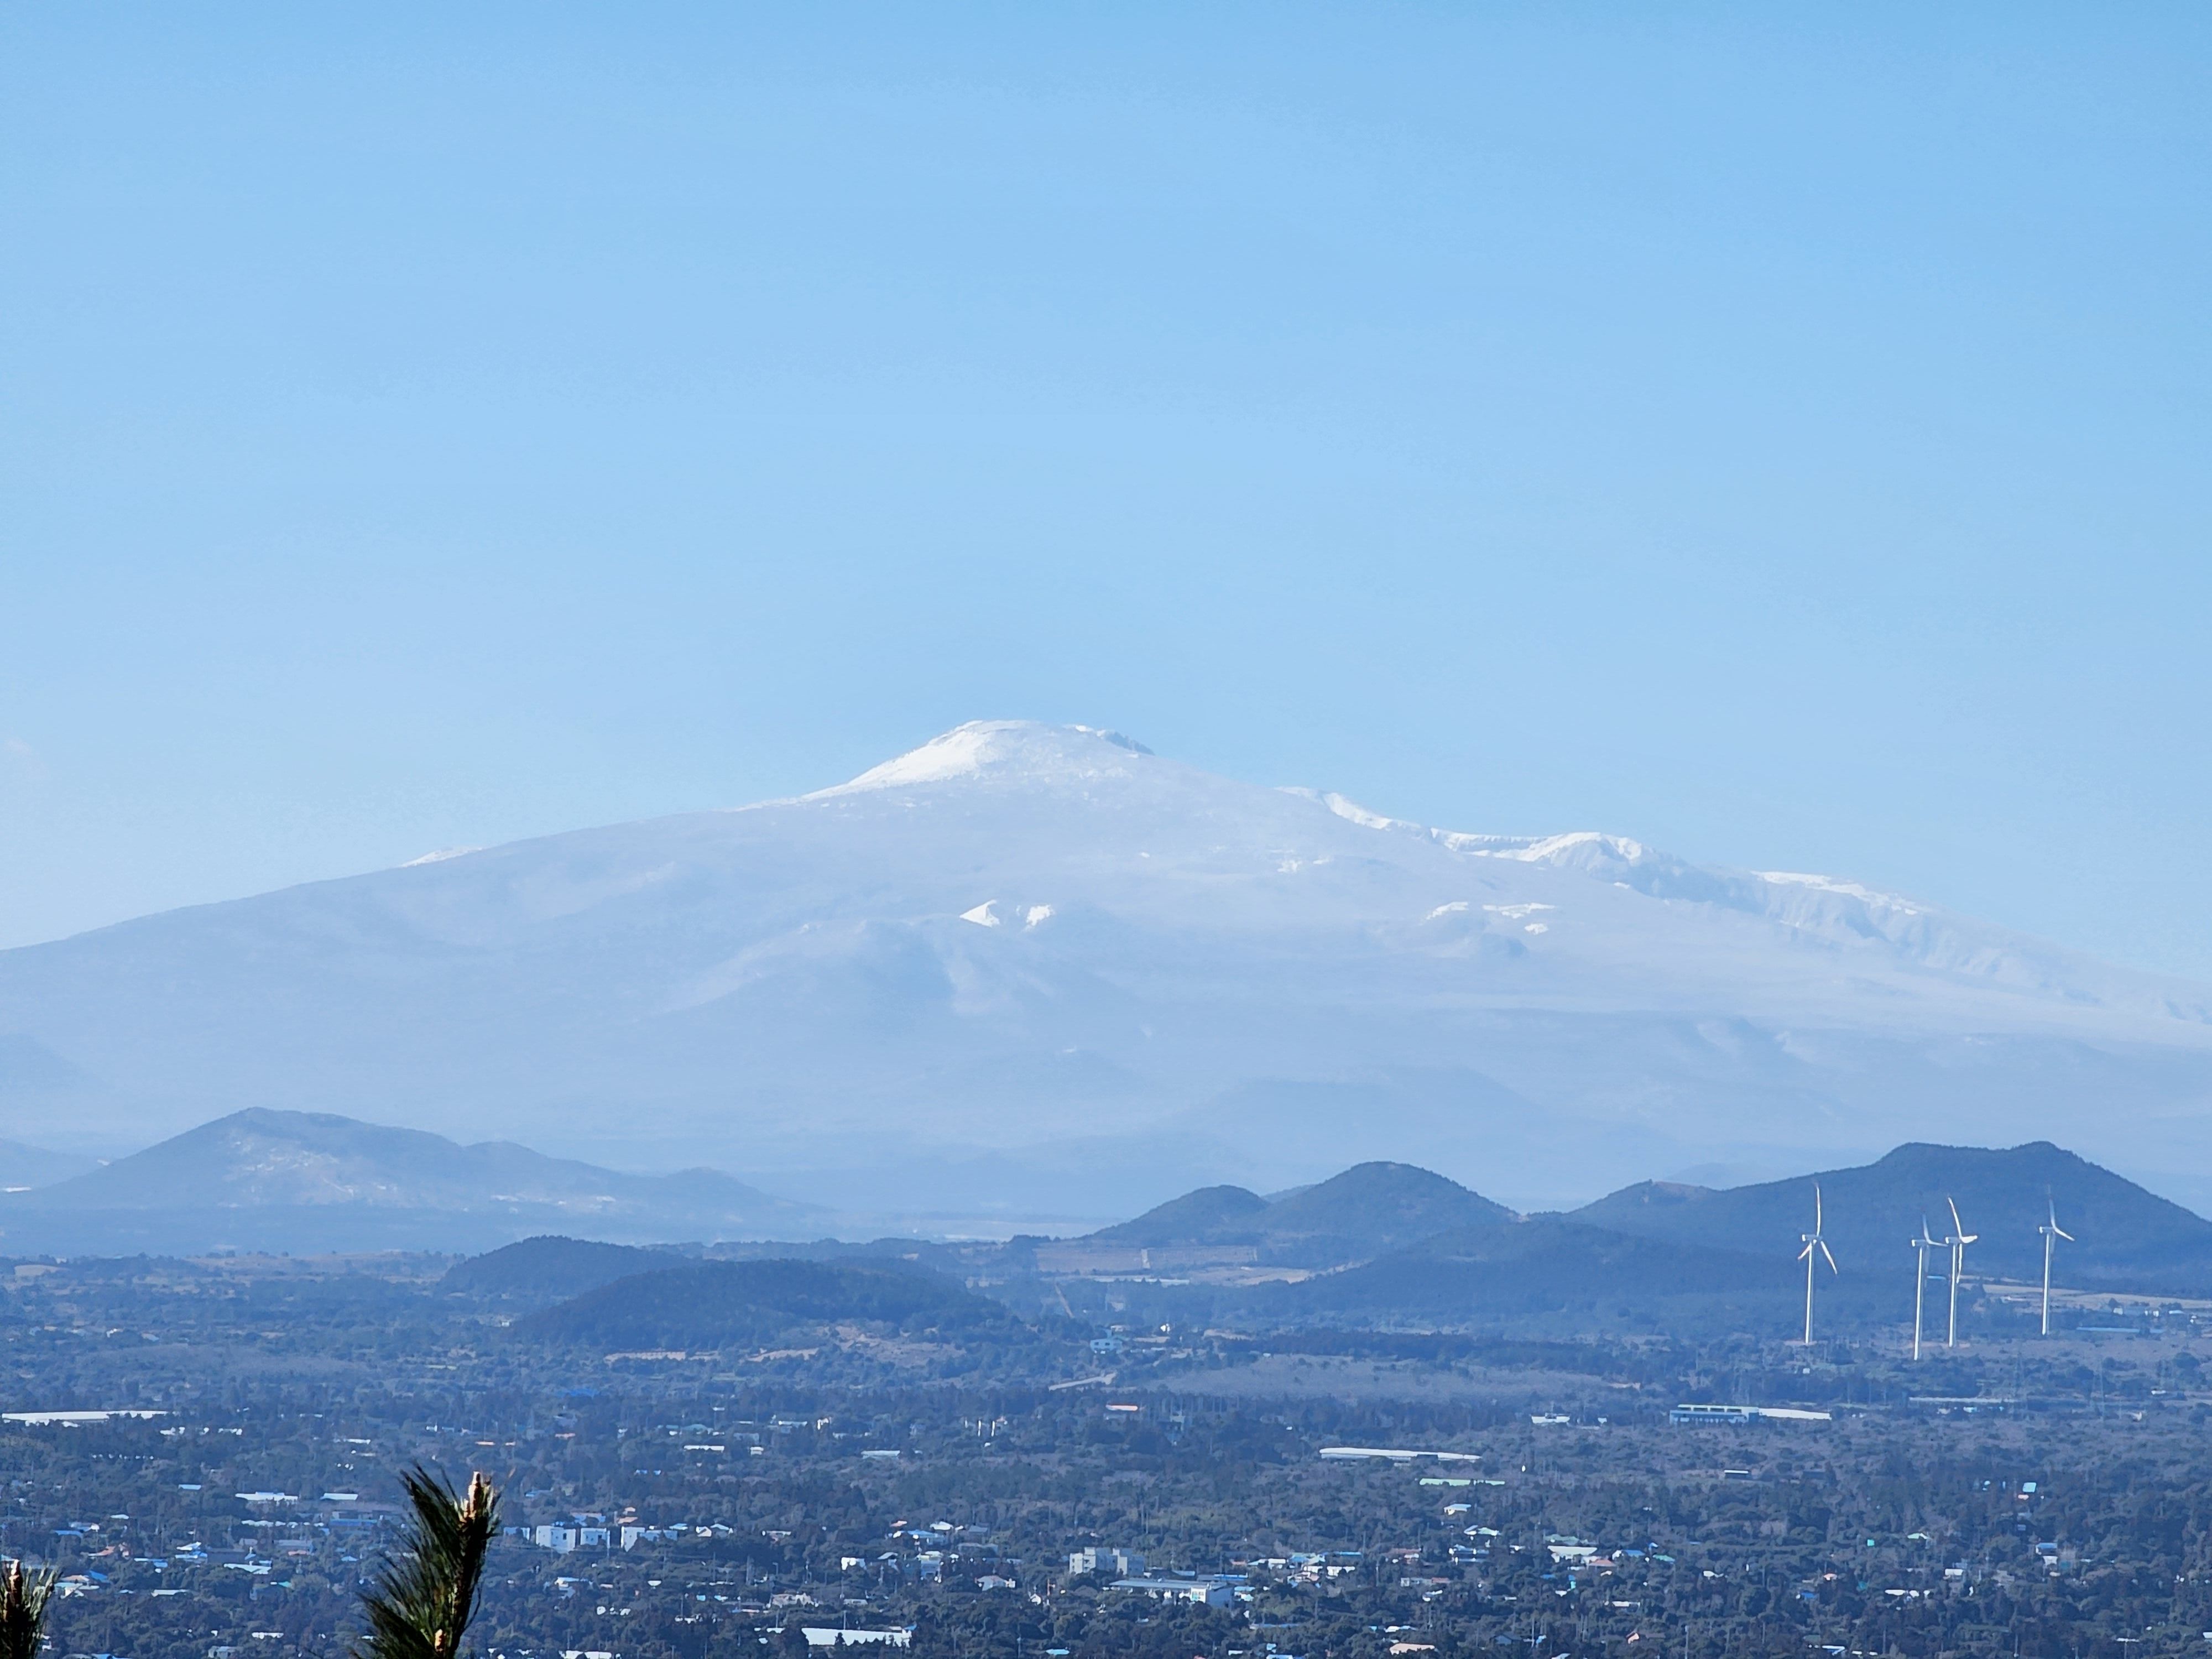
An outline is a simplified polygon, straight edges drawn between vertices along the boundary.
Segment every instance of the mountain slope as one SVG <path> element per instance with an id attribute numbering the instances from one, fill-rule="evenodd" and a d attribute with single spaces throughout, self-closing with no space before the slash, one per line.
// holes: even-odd
<path id="1" fill-rule="evenodd" d="M 1152 1247 L 1196 1243 L 1255 1243 L 1262 1218 L 1269 1208 L 1268 1201 L 1246 1189 L 1231 1184 L 1199 1188 L 1162 1204 L 1133 1219 L 1097 1231 L 1087 1237 L 1097 1242 Z"/>
<path id="2" fill-rule="evenodd" d="M 1255 1301 L 1278 1317 L 1405 1319 L 1464 1326 L 1565 1315 L 1577 1329 L 1613 1327 L 1670 1331 L 1689 1319 L 1744 1328 L 1787 1328 L 1798 1281 L 1789 1258 L 1628 1235 L 1550 1215 L 1513 1224 L 1479 1226 L 1441 1235 L 1362 1266 L 1269 1292 Z"/>
<path id="3" fill-rule="evenodd" d="M 0 1249 L 19 1253 L 194 1252 L 224 1247 L 298 1250 L 483 1248 L 558 1224 L 612 1239 L 712 1237 L 814 1226 L 820 1212 L 767 1195 L 714 1170 L 696 1170 L 661 1177 L 624 1175 L 499 1142 L 464 1146 L 426 1132 L 366 1124 L 337 1115 L 247 1109 L 70 1180 L 0 1197 Z"/>
<path id="4" fill-rule="evenodd" d="M 1233 1185 L 1201 1188 L 1159 1206 L 1131 1221 L 1097 1231 L 1085 1242 L 1158 1248 L 1183 1245 L 1249 1246 L 1261 1262 L 1328 1268 L 1376 1256 L 1447 1231 L 1502 1224 L 1512 1219 L 1512 1212 L 1431 1171 L 1392 1162 L 1369 1162 L 1271 1201 Z"/>
<path id="5" fill-rule="evenodd" d="M 0 1192 L 12 1192 L 54 1183 L 89 1171 L 100 1166 L 92 1158 L 8 1141 L 0 1141 Z"/>
<path id="6" fill-rule="evenodd" d="M 1949 1201 L 1955 1200 L 1966 1231 L 1978 1236 L 1966 1257 L 1972 1273 L 2021 1279 L 2040 1277 L 2043 1244 L 2038 1231 L 2055 1204 L 2060 1224 L 2078 1242 L 2059 1244 L 2054 1272 L 2060 1284 L 2212 1294 L 2212 1223 L 2054 1145 L 2039 1142 L 2002 1150 L 1907 1144 L 1867 1166 L 1824 1171 L 1818 1176 L 1718 1191 L 1653 1182 L 1629 1187 L 1575 1212 L 1572 1219 L 1624 1233 L 1707 1248 L 1786 1255 L 1812 1224 L 1815 1182 L 1821 1190 L 1825 1233 L 1844 1270 L 1911 1284 L 1912 1255 L 1905 1245 L 1925 1221 L 1937 1238 L 1950 1231 Z"/>
<path id="7" fill-rule="evenodd" d="M 669 1251 L 554 1236 L 538 1236 L 509 1244 L 455 1264 L 441 1279 L 441 1288 L 453 1292 L 501 1300 L 547 1304 L 570 1298 L 636 1273 L 683 1264 L 684 1258 Z"/>
<path id="8" fill-rule="evenodd" d="M 994 721 L 960 728 L 848 783 L 803 798 L 566 834 L 140 921 L 0 956 L 0 1025 L 20 1063 L 0 1067 L 0 1131 L 37 1139 L 64 1116 L 92 1144 L 118 1151 L 243 1104 L 316 1107 L 518 1139 L 609 1161 L 739 1164 L 850 1210 L 1108 1217 L 1207 1181 L 1283 1187 L 1364 1158 L 1421 1164 L 1530 1205 L 1597 1193 L 1654 1169 L 1749 1155 L 1791 1165 L 1844 1161 L 1936 1124 L 1962 1140 L 2063 1133 L 2100 1158 L 2212 1194 L 2212 1024 L 2203 988 L 2121 970 L 1921 904 L 1826 878 L 1705 869 L 1616 836 L 1495 836 L 1435 830 L 1371 813 L 1337 796 L 1231 782 L 1087 729 Z"/>
<path id="9" fill-rule="evenodd" d="M 1267 1246 L 1276 1259 L 1289 1261 L 1294 1255 L 1346 1261 L 1396 1249 L 1443 1233 L 1499 1226 L 1515 1218 L 1510 1210 L 1431 1171 L 1401 1164 L 1377 1161 L 1362 1164 L 1272 1204 L 1266 1214 Z"/>

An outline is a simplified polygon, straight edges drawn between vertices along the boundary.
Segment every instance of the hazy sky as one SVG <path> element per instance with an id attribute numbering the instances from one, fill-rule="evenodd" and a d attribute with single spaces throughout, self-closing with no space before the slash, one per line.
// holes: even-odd
<path id="1" fill-rule="evenodd" d="M 1844 873 L 2139 963 L 2212 975 L 2207 469 L 2212 453 L 2212 13 L 2200 7 L 10 7 L 0 11 L 0 944 L 525 834 L 793 792 L 837 781 L 965 718 L 1019 715 L 1106 724 L 1224 774 L 1337 788 L 1396 816 L 1497 832 L 1608 828 L 1704 860 Z"/>

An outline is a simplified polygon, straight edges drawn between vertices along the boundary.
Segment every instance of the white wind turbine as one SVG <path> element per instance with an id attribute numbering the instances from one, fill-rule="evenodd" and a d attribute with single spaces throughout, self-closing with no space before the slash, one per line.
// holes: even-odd
<path id="1" fill-rule="evenodd" d="M 1820 1187 L 1815 1183 L 1815 1224 L 1813 1232 L 1800 1235 L 1803 1247 L 1799 1258 L 1807 1263 L 1807 1274 L 1804 1332 L 1804 1344 L 1809 1347 L 1813 1340 L 1813 1302 L 1816 1251 L 1827 1261 L 1832 1273 L 1839 1271 L 1823 1237 L 1822 1203 Z"/>
<path id="2" fill-rule="evenodd" d="M 2044 1254 L 2042 1302 L 2042 1335 L 2049 1335 L 2049 1320 L 2051 1263 L 2055 1242 L 2059 1239 L 2075 1243 L 2074 1237 L 2060 1229 L 2056 1221 L 2054 1200 L 2047 1199 L 2049 1218 L 2048 1223 L 2039 1226 L 2038 1231 L 2043 1238 Z"/>
<path id="3" fill-rule="evenodd" d="M 1920 1236 L 1909 1241 L 1909 1247 L 1917 1251 L 1917 1269 L 1912 1357 L 1916 1361 L 1921 1357 L 1924 1291 L 1928 1252 L 1940 1244 L 1929 1234 L 1924 1215 Z"/>
<path id="4" fill-rule="evenodd" d="M 1944 1242 L 1951 1249 L 1951 1262 L 1949 1279 L 1949 1316 L 1947 1346 L 1955 1346 L 1958 1293 L 1963 1273 L 1964 1251 L 1966 1245 L 1978 1241 L 1978 1235 L 1966 1234 L 1954 1200 L 1947 1199 L 1954 1221 L 1954 1233 Z"/>

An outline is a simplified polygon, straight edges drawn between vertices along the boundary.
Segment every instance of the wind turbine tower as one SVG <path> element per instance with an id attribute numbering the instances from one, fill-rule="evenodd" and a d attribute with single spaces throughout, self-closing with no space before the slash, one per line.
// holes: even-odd
<path id="1" fill-rule="evenodd" d="M 1912 1357 L 1917 1361 L 1922 1357 L 1923 1316 L 1928 1252 L 1940 1243 L 1929 1236 L 1924 1215 L 1921 1234 L 1908 1243 L 1917 1252 L 1917 1269 Z"/>
<path id="2" fill-rule="evenodd" d="M 1949 1283 L 1949 1319 L 1946 1346 L 1955 1346 L 1958 1295 L 1963 1272 L 1965 1246 L 1978 1241 L 1978 1235 L 1966 1234 L 1954 1200 L 1946 1198 L 1954 1220 L 1953 1234 L 1944 1243 L 1949 1246 L 1951 1252 Z"/>
<path id="3" fill-rule="evenodd" d="M 1822 1202 L 1820 1187 L 1815 1183 L 1815 1224 L 1813 1232 L 1800 1235 L 1803 1248 L 1798 1259 L 1804 1261 L 1807 1267 L 1804 1332 L 1803 1341 L 1809 1347 L 1813 1340 L 1813 1310 L 1814 1273 L 1816 1265 L 1815 1252 L 1826 1260 L 1832 1273 L 1838 1271 L 1823 1236 Z"/>
<path id="4" fill-rule="evenodd" d="M 2041 1324 L 2043 1335 L 2047 1337 L 2050 1330 L 2049 1322 L 2051 1264 L 2055 1243 L 2058 1238 L 2075 1243 L 2074 1237 L 2059 1228 L 2055 1218 L 2055 1200 L 2049 1200 L 2049 1221 L 2037 1229 L 2042 1237 L 2044 1249 Z"/>

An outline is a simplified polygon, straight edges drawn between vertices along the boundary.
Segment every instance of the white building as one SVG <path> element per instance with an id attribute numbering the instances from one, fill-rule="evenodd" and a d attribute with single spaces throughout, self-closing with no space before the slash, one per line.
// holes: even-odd
<path id="1" fill-rule="evenodd" d="M 858 1630 L 823 1627 L 803 1627 L 804 1637 L 810 1648 L 827 1648 L 854 1644 L 879 1644 L 900 1648 L 911 1646 L 912 1629 L 876 1630 Z"/>
<path id="2" fill-rule="evenodd" d="M 1234 1598 L 1234 1585 L 1218 1579 L 1192 1580 L 1151 1577 L 1128 1577 L 1116 1580 L 1110 1588 L 1152 1596 L 1162 1601 L 1183 1601 L 1198 1606 L 1218 1607 L 1229 1605 Z"/>

